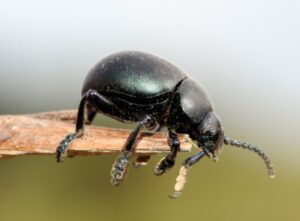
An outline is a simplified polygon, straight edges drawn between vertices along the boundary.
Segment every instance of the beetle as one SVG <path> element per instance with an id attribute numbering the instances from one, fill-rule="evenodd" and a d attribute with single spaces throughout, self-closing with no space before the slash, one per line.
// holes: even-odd
<path id="1" fill-rule="evenodd" d="M 130 134 L 122 150 L 121 155 L 117 157 L 111 171 L 111 183 L 116 186 L 123 180 L 130 158 L 134 152 L 135 142 L 140 132 L 144 128 L 155 131 L 162 127 L 167 127 L 167 140 L 171 151 L 156 166 L 153 172 L 157 175 L 161 175 L 174 166 L 177 153 L 180 149 L 178 134 L 187 134 L 200 150 L 197 154 L 185 160 L 178 176 L 173 197 L 178 197 L 182 191 L 187 175 L 187 170 L 205 156 L 216 160 L 223 144 L 244 148 L 255 152 L 264 160 L 271 178 L 275 175 L 274 167 L 269 157 L 258 146 L 232 139 L 225 135 L 220 119 L 214 110 L 212 102 L 208 94 L 201 84 L 190 76 L 183 70 L 172 63 L 158 56 L 149 53 L 137 51 L 122 51 L 110 55 L 104 58 L 89 71 L 82 88 L 82 97 L 79 105 L 75 133 L 68 134 L 60 143 L 55 154 L 58 163 L 62 160 L 62 154 L 66 153 L 67 148 L 71 141 L 82 136 L 84 132 L 84 124 L 90 124 L 98 112 L 123 122 L 137 122 L 137 126 Z"/>

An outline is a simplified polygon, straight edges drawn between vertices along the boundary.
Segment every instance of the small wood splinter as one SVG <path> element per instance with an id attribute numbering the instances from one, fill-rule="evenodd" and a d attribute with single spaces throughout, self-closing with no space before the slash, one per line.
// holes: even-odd
<path id="1" fill-rule="evenodd" d="M 174 198 L 175 199 L 181 196 L 183 190 L 187 179 L 189 168 L 185 167 L 186 166 L 181 166 L 179 173 L 179 174 L 176 179 L 176 182 L 174 188 L 175 191 L 171 194 L 169 196 L 170 198 Z"/>

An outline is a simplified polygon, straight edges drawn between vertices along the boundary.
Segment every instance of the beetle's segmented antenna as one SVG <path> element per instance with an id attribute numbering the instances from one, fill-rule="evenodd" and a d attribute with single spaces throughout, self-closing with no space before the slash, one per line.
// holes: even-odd
<path id="1" fill-rule="evenodd" d="M 254 152 L 260 156 L 264 161 L 266 165 L 268 170 L 268 174 L 270 177 L 271 178 L 275 178 L 275 172 L 274 167 L 268 155 L 261 149 L 258 146 L 233 139 L 227 136 L 225 136 L 224 139 L 224 144 L 229 145 L 236 147 L 241 147 L 245 149 L 247 149 Z"/>

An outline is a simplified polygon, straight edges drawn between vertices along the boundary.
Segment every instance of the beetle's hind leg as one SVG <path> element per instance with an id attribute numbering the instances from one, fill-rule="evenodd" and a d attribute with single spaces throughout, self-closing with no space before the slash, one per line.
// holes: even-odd
<path id="1" fill-rule="evenodd" d="M 62 160 L 62 155 L 65 154 L 66 151 L 71 141 L 72 141 L 76 138 L 80 137 L 83 135 L 84 127 L 84 115 L 85 107 L 87 100 L 88 94 L 86 93 L 82 98 L 78 109 L 76 125 L 76 129 L 75 133 L 71 133 L 66 136 L 59 144 L 59 145 L 56 150 L 56 158 L 57 162 L 61 162 Z"/>
<path id="2" fill-rule="evenodd" d="M 160 160 L 156 166 L 154 170 L 155 175 L 159 175 L 158 176 L 163 174 L 168 170 L 174 166 L 176 157 L 178 152 L 180 148 L 180 142 L 178 138 L 178 135 L 169 128 L 168 131 L 168 145 L 169 145 L 171 149 L 171 153 L 170 153 L 165 157 Z"/>
<path id="3" fill-rule="evenodd" d="M 86 118 L 85 123 L 86 125 L 90 125 L 94 119 L 97 113 L 97 110 L 88 103 L 87 102 L 86 109 Z"/>
<path id="4" fill-rule="evenodd" d="M 71 141 L 82 136 L 84 132 L 85 114 L 87 108 L 87 123 L 91 122 L 94 118 L 96 113 L 98 110 L 102 112 L 107 113 L 113 114 L 117 116 L 121 114 L 119 112 L 113 103 L 111 102 L 105 97 L 97 92 L 97 91 L 90 89 L 83 95 L 78 109 L 76 125 L 76 129 L 75 133 L 71 133 L 66 136 L 65 139 L 62 140 L 57 148 L 56 152 L 56 156 L 57 162 L 63 161 L 62 160 L 61 156 L 66 152 L 69 145 Z"/>
<path id="5" fill-rule="evenodd" d="M 144 127 L 146 125 L 153 121 L 152 117 L 147 115 L 139 122 L 137 126 L 131 133 L 127 139 L 127 140 L 122 150 L 122 151 L 121 155 L 117 157 L 112 167 L 111 176 L 111 181 L 112 185 L 117 186 L 123 179 L 127 170 L 128 165 L 129 163 L 129 159 L 133 153 L 135 145 L 135 142 L 140 132 Z"/>

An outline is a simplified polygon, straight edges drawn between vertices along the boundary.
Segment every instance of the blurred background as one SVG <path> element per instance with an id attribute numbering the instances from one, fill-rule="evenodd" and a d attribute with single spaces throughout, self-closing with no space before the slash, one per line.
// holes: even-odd
<path id="1" fill-rule="evenodd" d="M 135 170 L 132 166 L 125 182 L 118 189 L 110 185 L 110 169 L 116 155 L 68 159 L 62 164 L 56 164 L 54 156 L 40 157 L 33 156 L 19 157 L 0 161 L 0 221 L 17 220 L 180 220 L 299 220 L 300 198 L 300 162 L 299 158 L 300 104 L 300 69 L 299 65 L 300 37 L 300 2 L 293 0 L 240 1 L 236 0 L 186 1 L 164 0 L 141 1 L 135 0 L 119 1 L 29 0 L 25 1 L 1 0 L 0 17 L 0 114 L 18 114 L 78 108 L 82 83 L 89 69 L 101 58 L 113 52 L 126 49 L 139 50 L 157 54 L 176 63 L 205 85 L 223 122 L 227 135 L 257 144 L 265 149 L 273 159 L 277 172 L 276 180 L 268 179 L 263 161 L 251 152 L 225 147 L 218 164 L 205 159 L 192 168 L 182 199 L 170 200 L 167 196 L 172 190 L 181 162 L 193 153 L 183 153 L 179 155 L 176 167 L 160 178 L 153 175 L 153 168 L 162 156 L 154 156 L 148 166 Z M 99 115 L 96 123 L 102 126 L 132 128 L 134 125 L 125 125 Z"/>

